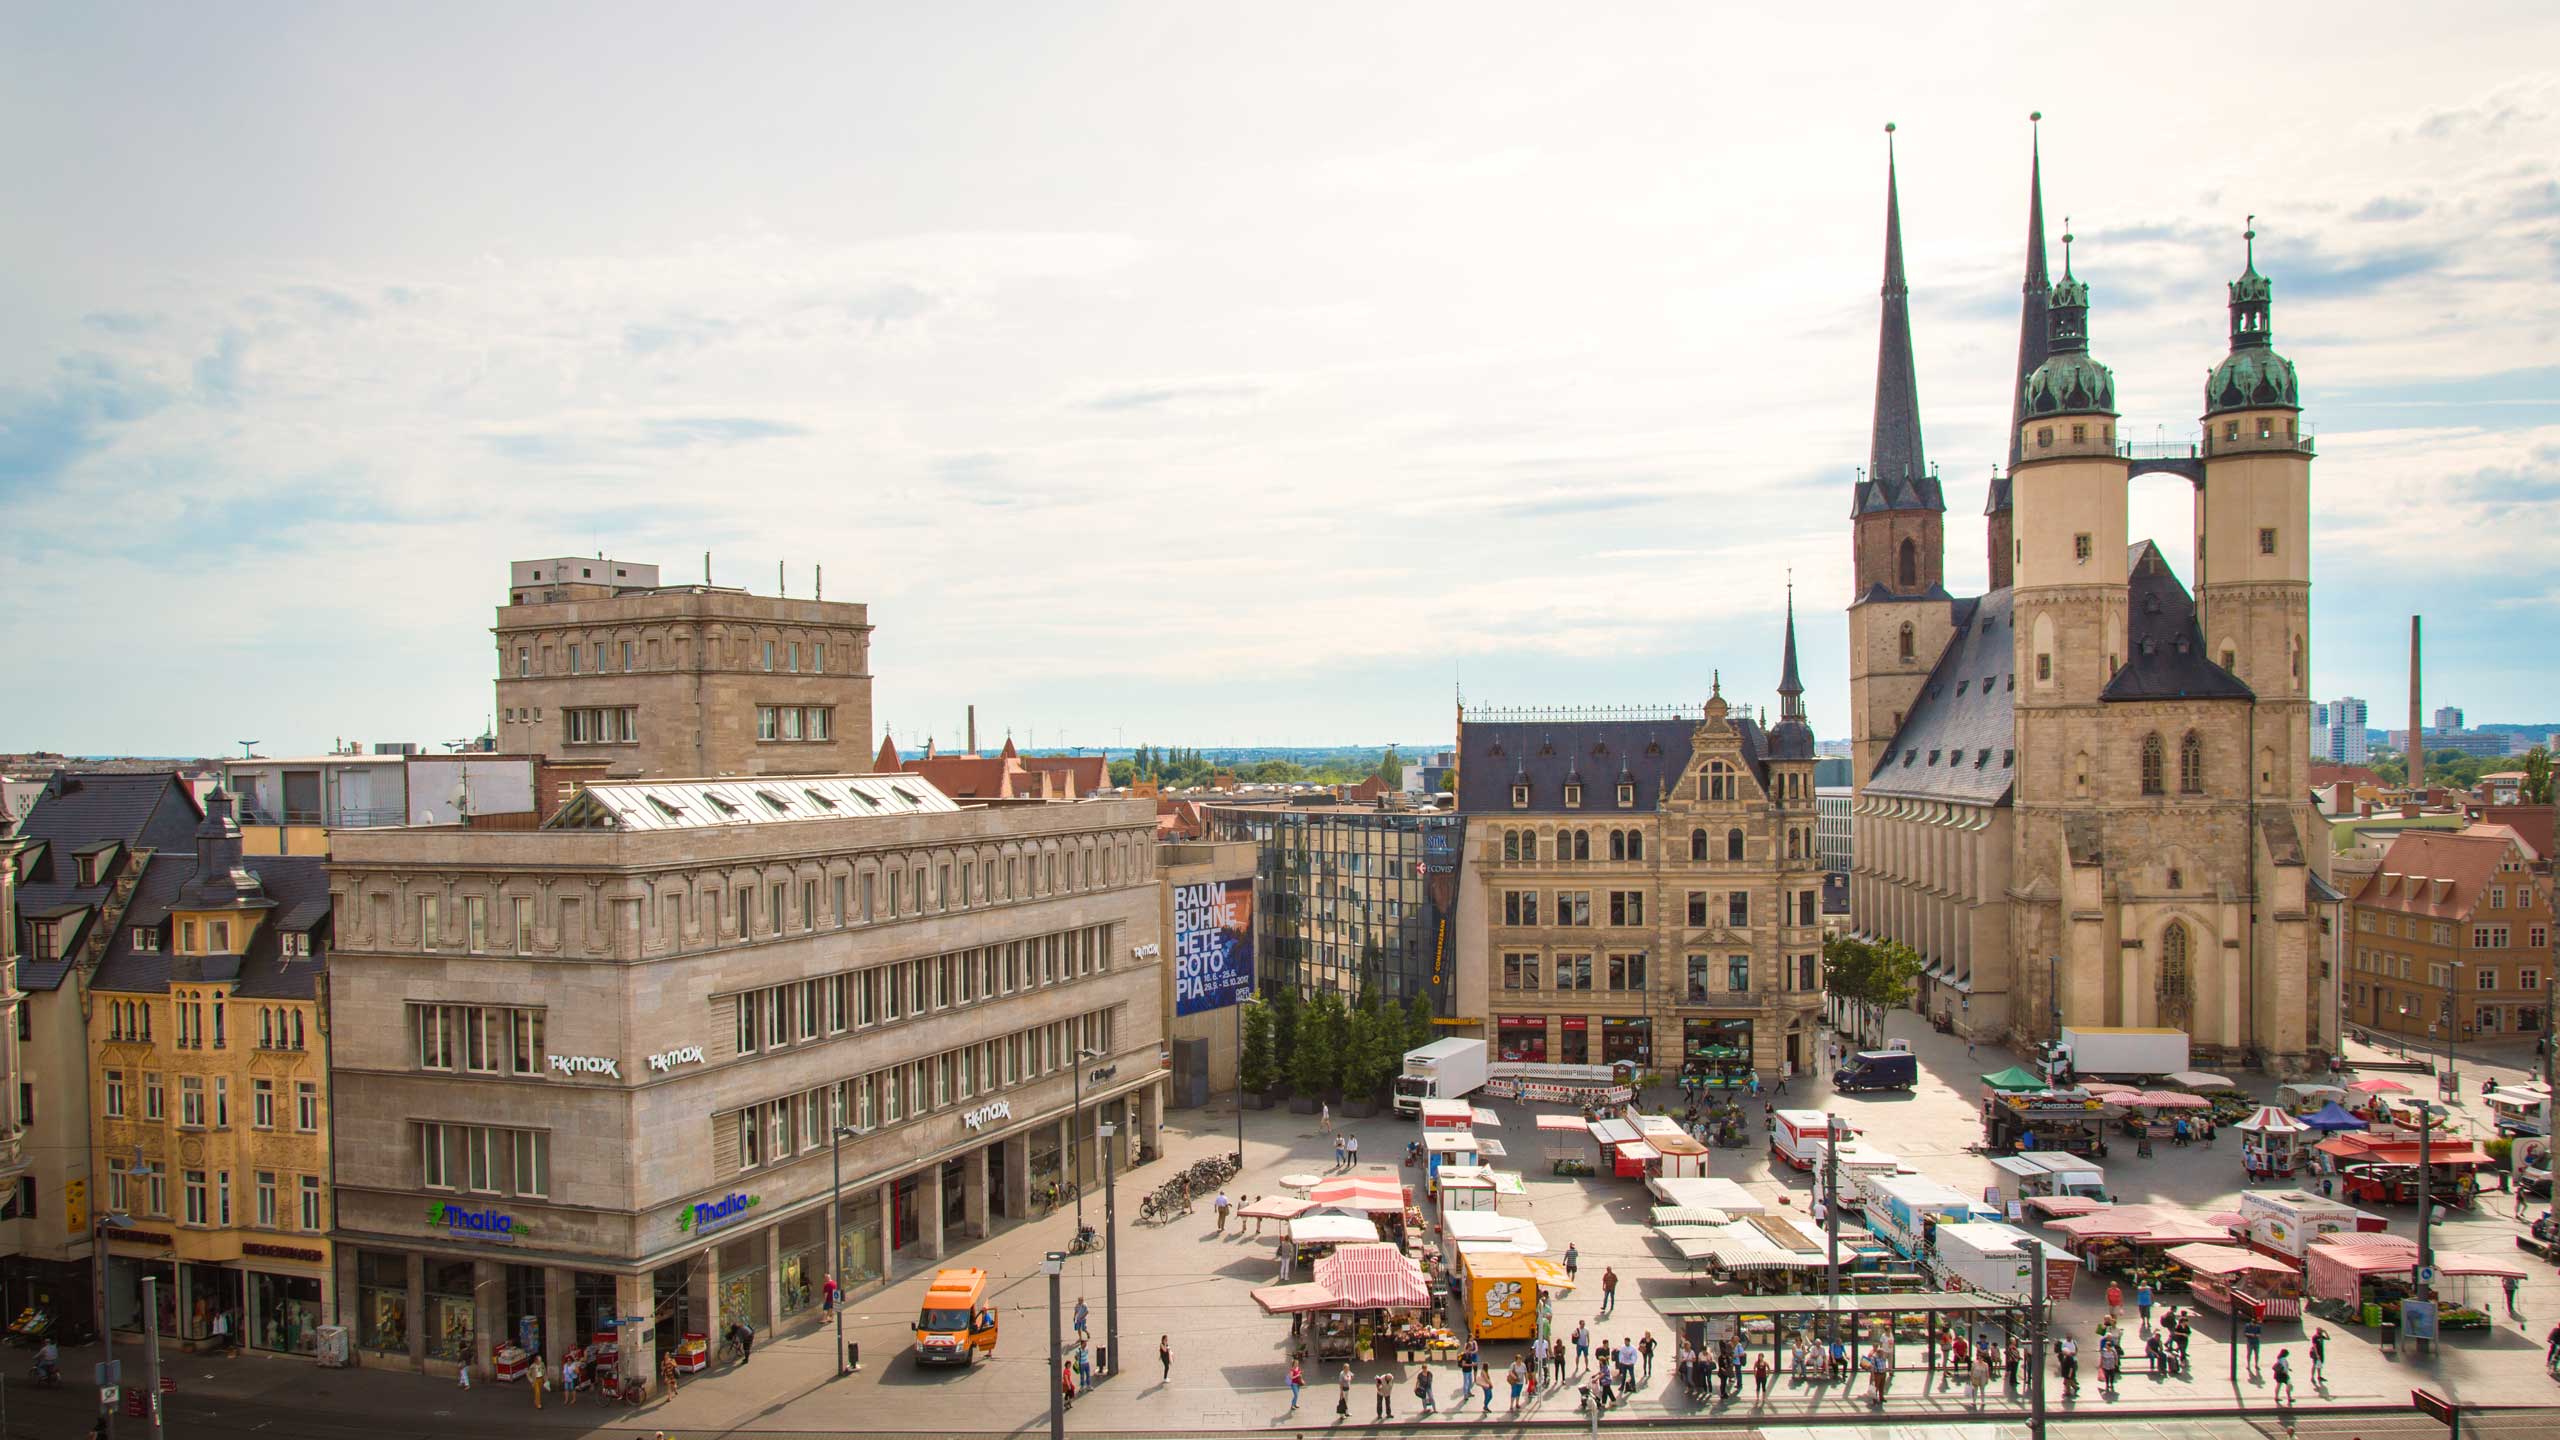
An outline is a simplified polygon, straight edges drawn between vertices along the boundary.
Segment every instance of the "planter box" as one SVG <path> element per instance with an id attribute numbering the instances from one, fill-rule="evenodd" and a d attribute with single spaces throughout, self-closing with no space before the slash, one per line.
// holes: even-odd
<path id="1" fill-rule="evenodd" d="M 1377 1112 L 1376 1102 L 1364 1099 L 1345 1100 L 1341 1107 L 1341 1113 L 1350 1118 L 1366 1118 L 1374 1116 Z"/>
<path id="2" fill-rule="evenodd" d="M 1246 1108 L 1254 1110 L 1268 1110 L 1275 1104 L 1273 1094 L 1266 1092 L 1249 1092 L 1244 1092 L 1243 1103 Z"/>
<path id="3" fill-rule="evenodd" d="M 1292 1114 L 1305 1115 L 1313 1115 L 1318 1112 L 1319 1102 L 1317 1098 L 1305 1096 L 1292 1096 L 1289 1102 L 1289 1109 Z"/>

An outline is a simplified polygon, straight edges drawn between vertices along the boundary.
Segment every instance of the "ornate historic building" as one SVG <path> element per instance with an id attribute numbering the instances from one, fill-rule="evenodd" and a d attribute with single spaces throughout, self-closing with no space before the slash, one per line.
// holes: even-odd
<path id="1" fill-rule="evenodd" d="M 1627 1062 L 1664 1073 L 1802 1070 L 1814 1057 L 1822 939 L 1813 734 L 1805 719 L 1789 604 L 1776 725 L 1729 704 L 1716 684 L 1702 711 L 1604 719 L 1576 710 L 1459 713 L 1459 806 L 1466 815 L 1466 880 L 1459 888 L 1459 976 L 1464 984 L 1481 962 L 1485 1029 L 1501 1059 L 1572 1063 Z"/>
<path id="2" fill-rule="evenodd" d="M 1929 962 L 1918 1003 L 1974 1035 L 2049 1038 L 2055 1025 L 2170 1025 L 2190 1031 L 2199 1056 L 2291 1067 L 2332 1040 L 2315 1029 L 2313 899 L 2326 896 L 2326 849 L 2308 798 L 2308 489 L 2312 442 L 2300 429 L 2296 372 L 2270 345 L 2271 283 L 2249 263 L 2229 288 L 2230 350 L 2208 379 L 2200 443 L 2148 447 L 2119 440 L 2111 372 L 2089 350 L 2090 287 L 2073 274 L 2068 234 L 2061 281 L 2047 284 L 2039 157 L 2034 163 L 2009 466 L 1992 480 L 1986 508 L 1990 593 L 1956 598 L 1943 587 L 1943 494 L 1923 452 L 1895 177 L 1889 162 L 1883 313 L 1871 457 L 1852 494 L 1855 593 L 1849 610 L 1857 830 L 1852 909 L 1861 932 L 1907 942 Z M 2128 482 L 2147 472 L 2173 472 L 2194 483 L 2195 590 L 2191 595 L 2151 542 L 2128 540 Z"/>

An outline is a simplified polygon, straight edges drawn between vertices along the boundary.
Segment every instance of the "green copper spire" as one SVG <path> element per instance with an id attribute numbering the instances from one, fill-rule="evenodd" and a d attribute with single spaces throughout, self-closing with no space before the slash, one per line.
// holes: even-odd
<path id="1" fill-rule="evenodd" d="M 2023 388 L 2023 411 L 2030 417 L 2082 414 L 2114 415 L 2112 372 L 2089 356 L 2087 321 L 2090 289 L 2072 273 L 2073 236 L 2066 216 L 2064 277 L 2052 287 L 2049 296 L 2048 358 L 2028 378 Z"/>
<path id="2" fill-rule="evenodd" d="M 2252 214 L 2244 234 L 2245 254 L 2244 274 L 2228 284 L 2231 352 L 2209 375 L 2206 391 L 2207 415 L 2234 410 L 2275 408 L 2298 409 L 2298 376 L 2291 362 L 2273 351 L 2271 343 L 2272 284 L 2254 266 L 2254 218 Z"/>

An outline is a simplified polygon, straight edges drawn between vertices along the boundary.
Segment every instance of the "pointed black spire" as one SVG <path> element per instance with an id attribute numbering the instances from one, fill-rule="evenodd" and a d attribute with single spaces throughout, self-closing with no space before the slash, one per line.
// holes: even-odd
<path id="1" fill-rule="evenodd" d="M 2022 435 L 2025 416 L 2025 383 L 2049 355 L 2049 312 L 2050 288 L 2041 194 L 2040 131 L 2031 131 L 2031 185 L 2018 357 L 2008 449 L 2012 468 L 2022 460 Z M 2031 127 L 2041 122 L 2040 111 L 2031 113 Z"/>
<path id="2" fill-rule="evenodd" d="M 1777 688 L 1781 701 L 1781 721 L 1802 721 L 1805 717 L 1801 698 L 1804 690 L 1799 673 L 1795 627 L 1792 603 L 1792 584 L 1790 579 L 1787 590 L 1785 636 L 1781 680 Z"/>
<path id="3" fill-rule="evenodd" d="M 1926 464 L 1917 396 L 1898 203 L 1898 176 L 1891 139 L 1895 127 L 1888 123 L 1888 202 L 1878 364 L 1869 472 L 1856 497 L 1856 509 L 1943 509 L 1936 482 Z"/>

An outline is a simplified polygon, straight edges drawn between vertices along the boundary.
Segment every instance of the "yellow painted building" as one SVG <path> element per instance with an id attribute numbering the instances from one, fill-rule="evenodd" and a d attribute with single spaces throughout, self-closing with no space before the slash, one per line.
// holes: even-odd
<path id="1" fill-rule="evenodd" d="M 210 794 L 192 853 L 152 856 L 91 988 L 88 1023 L 94 1126 L 108 1245 L 108 1313 L 118 1331 L 141 1330 L 141 1279 L 159 1277 L 161 1333 L 203 1346 L 229 1342 L 287 1354 L 314 1352 L 319 1327 L 334 1324 L 327 1063 L 321 981 L 330 915 L 324 861 L 304 856 L 245 856 L 228 794 Z"/>

